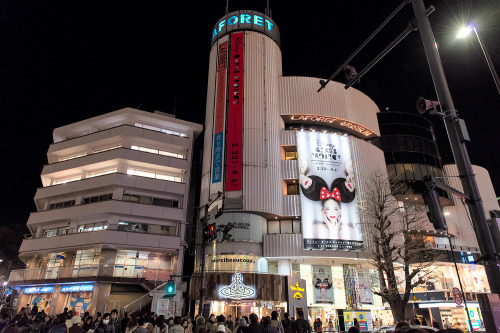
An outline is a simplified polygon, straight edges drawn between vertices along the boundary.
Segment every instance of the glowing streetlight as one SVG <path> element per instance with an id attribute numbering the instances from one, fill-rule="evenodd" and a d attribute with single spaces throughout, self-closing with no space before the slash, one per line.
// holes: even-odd
<path id="1" fill-rule="evenodd" d="M 490 57 L 488 52 L 487 51 L 480 38 L 476 28 L 473 24 L 468 26 L 464 27 L 458 32 L 457 37 L 459 38 L 463 38 L 467 36 L 472 33 L 473 30 L 477 38 L 481 48 L 484 56 L 487 62 L 489 68 L 494 80 L 496 86 L 499 93 L 500 95 L 500 80 L 493 66 L 493 64 Z"/>

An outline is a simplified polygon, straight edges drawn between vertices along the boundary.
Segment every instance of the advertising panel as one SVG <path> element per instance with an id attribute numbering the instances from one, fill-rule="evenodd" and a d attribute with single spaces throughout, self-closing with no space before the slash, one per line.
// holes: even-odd
<path id="1" fill-rule="evenodd" d="M 243 118 L 243 90 L 244 74 L 243 70 L 244 66 L 244 32 L 239 32 L 231 34 L 230 55 L 229 82 L 228 111 L 227 134 L 226 191 L 238 191 L 242 189 L 242 140 Z"/>
<path id="2" fill-rule="evenodd" d="M 212 172 L 210 192 L 212 194 L 222 190 L 222 178 L 224 166 L 223 160 L 224 154 L 225 111 L 226 105 L 226 84 L 227 62 L 228 42 L 226 41 L 220 42 L 218 50 L 217 73 L 216 96 L 215 106 L 214 125 L 213 150 L 212 159 Z"/>
<path id="3" fill-rule="evenodd" d="M 324 133 L 297 131 L 297 145 L 302 221 L 302 229 L 304 241 L 304 249 L 318 250 L 361 250 L 363 245 L 357 202 L 355 178 L 353 164 L 351 158 L 349 138 L 340 135 Z"/>
<path id="4" fill-rule="evenodd" d="M 334 297 L 333 288 L 331 266 L 319 266 L 313 265 L 313 275 L 314 297 L 315 303 L 323 303 L 334 304 Z"/>
<path id="5" fill-rule="evenodd" d="M 217 255 L 209 256 L 206 261 L 207 261 L 206 267 L 207 271 L 222 271 L 245 272 L 249 272 L 268 273 L 267 259 L 258 256 L 248 255 Z"/>
<path id="6" fill-rule="evenodd" d="M 307 313 L 307 300 L 306 285 L 306 281 L 292 276 L 287 276 L 287 280 L 288 296 L 287 300 L 288 304 L 288 311 L 290 314 L 294 314 L 296 309 L 300 309 L 306 313 Z"/>
<path id="7" fill-rule="evenodd" d="M 371 313 L 370 311 L 356 311 L 348 312 L 344 311 L 344 315 L 345 331 L 349 330 L 350 327 L 354 326 L 354 319 L 355 317 L 358 323 L 359 323 L 359 327 L 360 331 L 372 331 L 373 329 L 373 325 Z"/>
<path id="8" fill-rule="evenodd" d="M 372 290 L 370 270 L 366 268 L 361 268 L 357 270 L 358 272 L 358 276 L 360 295 L 360 302 L 363 304 L 373 304 L 373 294 Z"/>

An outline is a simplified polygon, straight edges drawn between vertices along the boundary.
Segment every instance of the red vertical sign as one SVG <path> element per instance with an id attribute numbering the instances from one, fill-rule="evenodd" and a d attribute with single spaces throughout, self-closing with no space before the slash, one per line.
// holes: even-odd
<path id="1" fill-rule="evenodd" d="M 227 126 L 227 154 L 226 177 L 226 191 L 237 191 L 242 189 L 242 140 L 243 106 L 243 66 L 244 44 L 244 32 L 240 32 L 231 34 L 230 55 L 229 80 L 228 115 Z"/>

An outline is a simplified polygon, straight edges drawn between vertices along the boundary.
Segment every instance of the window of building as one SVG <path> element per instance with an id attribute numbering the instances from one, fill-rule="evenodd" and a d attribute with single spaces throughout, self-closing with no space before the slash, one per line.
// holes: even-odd
<path id="1" fill-rule="evenodd" d="M 117 250 L 117 253 L 115 261 L 114 270 L 113 276 L 118 277 L 130 277 L 141 278 L 145 271 L 145 269 L 148 265 L 148 251 L 124 250 Z"/>
<path id="2" fill-rule="evenodd" d="M 48 229 L 44 230 L 43 233 L 42 237 L 51 237 L 68 234 L 69 228 L 67 227 L 59 227 L 61 228 L 56 228 Z"/>
<path id="3" fill-rule="evenodd" d="M 117 229 L 119 231 L 136 232 L 147 233 L 148 231 L 148 224 L 129 222 L 119 221 Z"/>
<path id="4" fill-rule="evenodd" d="M 70 207 L 75 205 L 75 200 L 71 200 L 67 201 L 54 203 L 49 204 L 48 208 L 49 210 L 61 208 Z"/>
<path id="5" fill-rule="evenodd" d="M 59 163 L 60 162 L 73 159 L 85 156 L 88 154 L 86 153 L 82 153 L 78 154 L 69 156 L 60 157 L 59 159 Z"/>
<path id="6" fill-rule="evenodd" d="M 169 175 L 148 171 L 133 169 L 128 169 L 126 174 L 150 178 L 160 179 L 163 180 L 177 182 L 181 182 L 182 178 L 178 176 Z"/>
<path id="7" fill-rule="evenodd" d="M 268 229 L 267 233 L 270 234 L 282 234 L 301 233 L 301 225 L 300 220 L 268 220 Z"/>
<path id="8" fill-rule="evenodd" d="M 137 203 L 152 205 L 166 207 L 178 208 L 179 206 L 179 201 L 177 200 L 159 198 L 129 194 L 124 194 L 122 198 L 123 201 Z"/>
<path id="9" fill-rule="evenodd" d="M 112 150 L 117 149 L 122 147 L 121 145 L 117 145 L 115 146 L 109 147 L 97 149 L 92 152 L 94 153 L 99 153 Z"/>
<path id="10" fill-rule="evenodd" d="M 95 231 L 104 230 L 108 228 L 108 226 L 106 222 L 96 222 L 98 223 L 93 223 L 81 225 L 78 226 L 77 231 L 80 232 L 86 232 Z"/>
<path id="11" fill-rule="evenodd" d="M 94 172 L 89 173 L 87 178 L 91 178 L 104 175 L 115 173 L 117 172 L 117 168 L 114 168 L 110 169 Z"/>
<path id="12" fill-rule="evenodd" d="M 110 194 L 96 195 L 98 196 L 87 197 L 82 199 L 82 204 L 87 204 L 99 202 L 103 201 L 107 201 L 112 199 L 112 193 L 108 193 Z"/>
<path id="13" fill-rule="evenodd" d="M 299 195 L 299 189 L 298 184 L 287 184 L 287 194 L 285 195 Z"/>
<path id="14" fill-rule="evenodd" d="M 285 160 L 297 160 L 297 147 L 294 145 L 283 145 L 282 147 L 281 145 L 282 153 L 282 159 Z"/>
<path id="15" fill-rule="evenodd" d="M 73 277 L 97 276 L 98 271 L 101 252 L 100 247 L 95 249 L 78 250 L 75 256 L 75 259 L 73 267 Z"/>
<path id="16" fill-rule="evenodd" d="M 64 178 L 54 180 L 53 185 L 56 185 L 63 184 L 75 181 L 81 180 L 81 176 L 72 176 L 74 177 Z"/>
<path id="17" fill-rule="evenodd" d="M 131 147 L 132 150 L 135 150 L 147 152 L 149 153 L 162 155 L 176 158 L 183 159 L 185 158 L 185 155 L 177 153 L 150 148 L 133 145 Z"/>
<path id="18" fill-rule="evenodd" d="M 135 123 L 136 128 L 137 127 L 144 128 L 146 129 L 164 133 L 167 134 L 183 137 L 187 137 L 188 136 L 187 134 L 171 130 L 144 124 L 139 123 Z"/>

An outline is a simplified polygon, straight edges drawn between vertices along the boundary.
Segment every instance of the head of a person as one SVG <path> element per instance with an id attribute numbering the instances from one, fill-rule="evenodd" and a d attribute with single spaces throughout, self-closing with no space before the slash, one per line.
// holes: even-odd
<path id="1" fill-rule="evenodd" d="M 287 319 L 289 319 L 289 313 L 287 312 L 284 313 L 284 318 Z"/>
<path id="2" fill-rule="evenodd" d="M 222 323 L 224 323 L 226 320 L 225 316 L 221 314 L 222 315 L 217 316 L 217 322 Z"/>
<path id="3" fill-rule="evenodd" d="M 353 319 L 354 323 L 357 323 L 358 322 L 357 318 L 355 318 Z"/>
<path id="4" fill-rule="evenodd" d="M 44 322 L 46 322 L 46 323 L 50 321 L 52 319 L 48 316 L 45 316 L 44 318 Z"/>
<path id="5" fill-rule="evenodd" d="M 173 317 L 169 317 L 167 321 L 168 326 L 169 325 L 173 325 L 174 323 L 174 318 Z"/>
<path id="6" fill-rule="evenodd" d="M 68 308 L 66 306 L 64 309 L 64 312 L 68 312 Z"/>
<path id="7" fill-rule="evenodd" d="M 358 327 L 354 326 L 353 326 L 349 328 L 348 333 L 360 333 L 360 329 Z"/>
<path id="8" fill-rule="evenodd" d="M 118 312 L 117 309 L 113 309 L 111 312 L 111 318 L 112 320 L 116 320 L 118 316 Z"/>
<path id="9" fill-rule="evenodd" d="M 257 324 L 258 322 L 258 317 L 255 313 L 251 313 L 249 317 L 251 325 L 252 324 Z"/>
<path id="10" fill-rule="evenodd" d="M 271 325 L 271 319 L 270 321 L 269 317 L 264 317 L 262 320 L 261 324 L 265 327 L 267 327 Z"/>
<path id="11" fill-rule="evenodd" d="M 206 329 L 204 328 L 200 328 L 198 332 L 199 333 L 208 333 Z"/>
<path id="12" fill-rule="evenodd" d="M 238 323 L 239 326 L 242 327 L 247 327 L 248 325 L 247 320 L 246 322 L 245 318 L 241 318 Z"/>
<path id="13" fill-rule="evenodd" d="M 93 319 L 93 317 L 89 315 L 88 316 L 84 318 L 85 322 L 89 324 L 92 323 Z"/>
<path id="14" fill-rule="evenodd" d="M 400 321 L 396 324 L 395 329 L 395 330 L 405 328 L 410 328 L 410 326 L 408 322 L 406 321 Z"/>
<path id="15" fill-rule="evenodd" d="M 109 324 L 110 320 L 110 315 L 109 313 L 105 313 L 102 318 L 102 323 L 105 325 Z"/>
<path id="16" fill-rule="evenodd" d="M 28 307 L 30 306 L 29 303 L 25 306 Z"/>
<path id="17" fill-rule="evenodd" d="M 144 317 L 140 317 L 137 319 L 137 323 L 139 326 L 143 326 L 145 323 L 145 319 Z"/>
<path id="18" fill-rule="evenodd" d="M 278 319 L 278 315 L 277 311 L 272 311 L 271 315 L 271 319 L 273 320 L 277 320 Z"/>
<path id="19" fill-rule="evenodd" d="M 215 315 L 213 314 L 211 314 L 209 318 L 209 319 L 210 322 L 214 322 L 215 320 Z"/>
<path id="20" fill-rule="evenodd" d="M 182 321 L 181 322 L 181 317 L 177 316 L 175 316 L 174 320 L 174 324 L 176 325 L 180 325 Z"/>
<path id="21" fill-rule="evenodd" d="M 228 315 L 227 320 L 231 320 L 232 318 L 232 316 L 230 315 Z"/>
<path id="22" fill-rule="evenodd" d="M 202 316 L 198 316 L 195 321 L 197 325 L 201 325 L 200 326 L 205 324 L 205 318 Z"/>
<path id="23" fill-rule="evenodd" d="M 248 317 L 249 316 L 243 316 L 242 319 L 243 317 L 246 321 L 247 325 L 251 322 L 250 321 Z"/>
<path id="24" fill-rule="evenodd" d="M 183 319 L 182 321 L 182 325 L 180 325 L 184 328 L 187 328 L 189 323 L 188 324 L 188 320 L 187 319 Z"/>
<path id="25" fill-rule="evenodd" d="M 165 324 L 165 317 L 164 315 L 160 315 L 156 320 L 157 322 L 157 326 L 161 327 L 161 326 Z"/>
<path id="26" fill-rule="evenodd" d="M 191 317 L 187 317 L 188 323 L 191 324 L 192 322 L 192 318 Z"/>
<path id="27" fill-rule="evenodd" d="M 303 318 L 304 314 L 302 310 L 298 310 L 300 311 L 297 311 L 297 314 L 299 318 Z"/>

